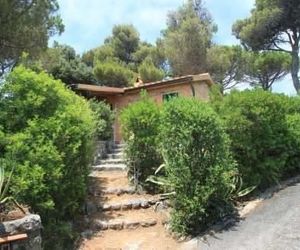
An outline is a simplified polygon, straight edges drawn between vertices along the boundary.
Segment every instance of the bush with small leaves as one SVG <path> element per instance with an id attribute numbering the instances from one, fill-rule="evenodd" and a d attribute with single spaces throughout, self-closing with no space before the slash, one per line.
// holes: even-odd
<path id="1" fill-rule="evenodd" d="M 72 220 L 79 211 L 86 195 L 87 181 L 89 170 L 88 166 L 92 160 L 95 123 L 94 115 L 87 102 L 63 85 L 61 81 L 55 80 L 45 73 L 37 73 L 18 66 L 6 79 L 0 89 L 0 158 L 7 159 L 12 157 L 15 165 L 14 178 L 12 178 L 9 192 L 20 202 L 27 204 L 31 207 L 32 211 L 41 215 L 46 233 L 49 227 L 59 229 L 59 225 L 65 224 Z M 65 249 L 64 244 L 57 239 L 50 242 L 46 240 L 51 236 L 44 235 L 46 249 L 55 249 L 56 243 L 61 243 L 61 248 Z M 54 230 L 51 235 L 57 235 Z M 68 233 L 63 238 L 72 234 Z M 49 242 L 51 247 L 47 246 Z"/>
<path id="2" fill-rule="evenodd" d="M 242 176 L 245 187 L 256 185 L 260 188 L 265 188 L 279 181 L 285 170 L 286 162 L 289 156 L 289 135 L 286 119 L 287 109 L 289 98 L 285 96 L 272 93 L 257 89 L 257 90 L 239 92 L 234 91 L 224 97 L 222 102 L 218 102 L 217 106 L 213 105 L 222 118 L 231 141 L 231 150 L 235 159 L 238 164 L 239 171 Z"/>
<path id="3" fill-rule="evenodd" d="M 125 152 L 129 168 L 129 174 L 137 179 L 138 183 L 150 190 L 154 188 L 149 182 L 145 182 L 148 176 L 152 175 L 160 164 L 162 163 L 161 156 L 158 149 L 158 138 L 160 122 L 160 110 L 153 100 L 151 100 L 144 92 L 141 97 L 141 100 L 130 105 L 121 112 L 121 120 L 123 135 L 123 137 L 126 143 L 126 148 Z"/>
<path id="4" fill-rule="evenodd" d="M 171 226 L 173 230 L 182 234 L 195 234 L 205 229 L 210 225 L 231 211 L 230 193 L 232 189 L 233 181 L 233 177 L 236 173 L 235 165 L 230 156 L 228 139 L 217 115 L 207 103 L 203 103 L 195 99 L 178 98 L 171 101 L 165 105 L 162 117 L 161 130 L 161 146 L 163 154 L 168 182 L 171 183 L 176 194 L 172 197 L 173 209 L 171 216 Z"/>

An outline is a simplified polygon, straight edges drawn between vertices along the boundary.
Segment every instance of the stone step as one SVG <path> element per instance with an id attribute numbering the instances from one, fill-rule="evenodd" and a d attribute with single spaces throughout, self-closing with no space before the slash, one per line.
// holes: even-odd
<path id="1" fill-rule="evenodd" d="M 107 154 L 107 158 L 110 159 L 123 159 L 123 153 L 121 152 L 119 153 L 113 153 Z"/>
<path id="2" fill-rule="evenodd" d="M 122 159 L 117 159 L 111 158 L 113 159 L 106 159 L 100 160 L 100 165 L 107 164 L 125 164 L 125 161 Z"/>
<path id="3" fill-rule="evenodd" d="M 122 153 L 124 150 L 124 148 L 120 148 L 122 147 L 118 148 L 114 148 L 112 152 L 112 153 L 116 154 L 117 153 Z"/>
<path id="4" fill-rule="evenodd" d="M 126 144 L 124 143 L 117 143 L 119 144 L 114 144 L 114 147 L 112 148 L 116 149 L 123 148 L 121 149 L 125 148 Z"/>
<path id="5" fill-rule="evenodd" d="M 92 223 L 92 227 L 97 230 L 107 230 L 109 229 L 114 230 L 131 229 L 135 229 L 139 227 L 149 227 L 154 226 L 158 223 L 157 222 L 155 219 L 139 220 L 138 219 L 134 220 L 121 220 L 117 219 L 115 220 L 107 220 L 109 221 L 103 220 L 96 220 Z"/>
<path id="6" fill-rule="evenodd" d="M 127 166 L 124 164 L 99 164 L 101 165 L 92 166 L 92 170 L 95 171 L 125 171 L 127 170 Z"/>
<path id="7" fill-rule="evenodd" d="M 99 211 L 117 211 L 121 210 L 122 211 L 134 209 L 145 209 L 150 207 L 154 205 L 162 199 L 154 198 L 150 199 L 146 199 L 140 198 L 142 199 L 130 199 L 118 202 L 107 202 L 98 204 L 97 207 Z"/>
<path id="8" fill-rule="evenodd" d="M 114 229 L 134 229 L 138 227 L 148 227 L 153 226 L 157 224 L 166 224 L 169 220 L 168 210 L 161 210 L 157 211 L 152 208 L 147 209 L 137 210 L 115 211 L 101 212 L 95 214 L 90 217 L 89 224 L 98 226 L 98 229 L 102 229 L 102 225 L 106 229 L 111 229 L 105 224 L 112 222 L 117 222 L 123 225 L 115 226 L 116 228 Z"/>
<path id="9" fill-rule="evenodd" d="M 102 188 L 98 189 L 100 190 L 95 189 L 94 188 L 92 192 L 89 193 L 94 196 L 112 195 L 118 195 L 118 196 L 126 194 L 135 194 L 136 191 L 134 187 L 127 186 L 129 187 L 118 187 Z"/>

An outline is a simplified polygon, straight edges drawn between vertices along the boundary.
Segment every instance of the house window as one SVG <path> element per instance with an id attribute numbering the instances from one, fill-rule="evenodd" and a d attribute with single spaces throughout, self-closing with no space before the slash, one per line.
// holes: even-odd
<path id="1" fill-rule="evenodd" d="M 178 96 L 178 92 L 171 92 L 173 93 L 169 93 L 163 94 L 163 101 L 166 102 L 167 102 L 173 99 L 173 98 L 177 98 Z"/>

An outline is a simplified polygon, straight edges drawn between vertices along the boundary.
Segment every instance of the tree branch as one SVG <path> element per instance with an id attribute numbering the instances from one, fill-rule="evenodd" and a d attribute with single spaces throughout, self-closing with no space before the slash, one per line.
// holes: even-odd
<path id="1" fill-rule="evenodd" d="M 274 41 L 273 44 L 277 49 L 275 50 L 288 53 L 291 53 L 291 51 L 289 51 L 285 49 L 284 49 L 277 45 L 276 41 Z M 270 50 L 272 50 L 271 48 Z"/>

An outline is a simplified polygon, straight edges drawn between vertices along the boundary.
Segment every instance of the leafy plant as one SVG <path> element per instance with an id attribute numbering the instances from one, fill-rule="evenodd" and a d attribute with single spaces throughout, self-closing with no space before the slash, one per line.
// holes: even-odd
<path id="1" fill-rule="evenodd" d="M 43 225 L 47 229 L 43 232 L 49 232 L 47 228 L 54 224 L 61 224 L 70 223 L 79 212 L 85 198 L 90 164 L 92 160 L 95 125 L 95 117 L 87 101 L 70 90 L 60 81 L 55 80 L 44 72 L 38 74 L 23 67 L 18 67 L 7 77 L 0 90 L 0 157 L 6 159 L 14 159 L 14 168 L 13 178 L 10 178 L 10 194 L 19 201 L 30 206 L 33 212 L 38 213 L 43 219 Z M 53 242 L 60 244 L 58 239 L 51 242 L 51 249 L 55 249 Z M 44 235 L 46 245 L 48 236 Z"/>
<path id="2" fill-rule="evenodd" d="M 217 115 L 207 104 L 195 99 L 178 98 L 169 102 L 165 105 L 162 117 L 161 136 L 161 148 L 166 165 L 165 167 L 167 179 L 176 195 L 171 197 L 171 201 L 174 207 L 171 216 L 171 226 L 173 230 L 182 234 L 194 234 L 204 229 L 231 211 L 231 201 L 229 195 L 233 182 L 231 175 L 236 172 L 235 165 L 231 159 L 229 149 L 228 139 Z"/>
<path id="3" fill-rule="evenodd" d="M 236 160 L 239 171 L 243 180 L 243 188 L 255 186 L 262 189 L 270 185 L 279 181 L 285 170 L 285 166 L 289 153 L 289 143 L 288 128 L 286 120 L 287 104 L 290 100 L 284 96 L 260 90 L 253 90 L 240 92 L 234 91 L 224 97 L 222 102 L 218 102 L 213 106 L 223 120 L 226 131 L 230 138 L 230 146 L 234 159 Z"/>
<path id="4" fill-rule="evenodd" d="M 151 58 L 149 57 L 147 57 L 138 68 L 138 71 L 143 82 L 145 83 L 162 80 L 164 76 L 164 72 L 160 69 L 155 66 Z"/>
<path id="5" fill-rule="evenodd" d="M 248 195 L 255 190 L 257 186 L 253 186 L 247 187 L 245 188 L 243 184 L 243 180 L 240 174 L 236 173 L 232 176 L 233 180 L 231 186 L 232 188 L 229 195 L 231 199 L 231 200 L 235 201 Z"/>
<path id="6" fill-rule="evenodd" d="M 128 68 L 127 65 L 115 59 L 108 59 L 104 61 L 97 61 L 94 67 L 94 74 L 97 80 L 103 85 L 115 87 L 125 87 L 130 85 L 133 81 L 135 73 Z"/>
<path id="7" fill-rule="evenodd" d="M 19 204 L 15 199 L 13 196 L 7 196 L 8 190 L 13 172 L 14 170 L 14 164 L 7 178 L 5 177 L 5 173 L 4 166 L 0 166 L 0 207 L 3 207 L 6 203 L 10 201 L 14 203 L 14 205 L 20 209 L 24 214 L 26 214 L 25 210 Z"/>
<path id="8" fill-rule="evenodd" d="M 129 174 L 142 186 L 151 190 L 156 189 L 150 182 L 146 182 L 147 177 L 153 174 L 155 170 L 162 162 L 161 154 L 158 149 L 158 140 L 160 120 L 160 110 L 156 103 L 152 100 L 144 93 L 141 97 L 141 100 L 130 105 L 121 112 L 121 121 L 123 134 L 126 145 L 125 153 L 129 168 Z"/>
<path id="9" fill-rule="evenodd" d="M 165 173 L 161 174 L 162 170 L 164 173 L 165 171 L 166 164 L 162 164 L 155 170 L 154 175 L 150 175 L 146 180 L 146 182 L 149 182 L 159 186 L 163 191 L 164 193 L 160 195 L 166 197 L 167 197 L 175 194 L 174 188 L 172 184 L 168 179 Z"/>
<path id="10" fill-rule="evenodd" d="M 111 140 L 113 135 L 113 123 L 115 118 L 115 114 L 114 113 L 111 109 L 109 105 L 110 104 L 105 103 L 105 102 L 94 99 L 90 99 L 89 102 L 90 107 L 93 111 L 95 115 L 96 125 L 96 134 L 99 140 Z"/>
<path id="11" fill-rule="evenodd" d="M 285 165 L 284 172 L 284 176 L 285 176 L 289 177 L 294 175 L 300 171 L 300 113 L 296 113 L 292 114 L 288 114 L 287 117 L 288 132 L 289 144 L 289 156 Z M 299 97 L 297 97 L 299 102 L 300 104 L 300 100 Z"/>

